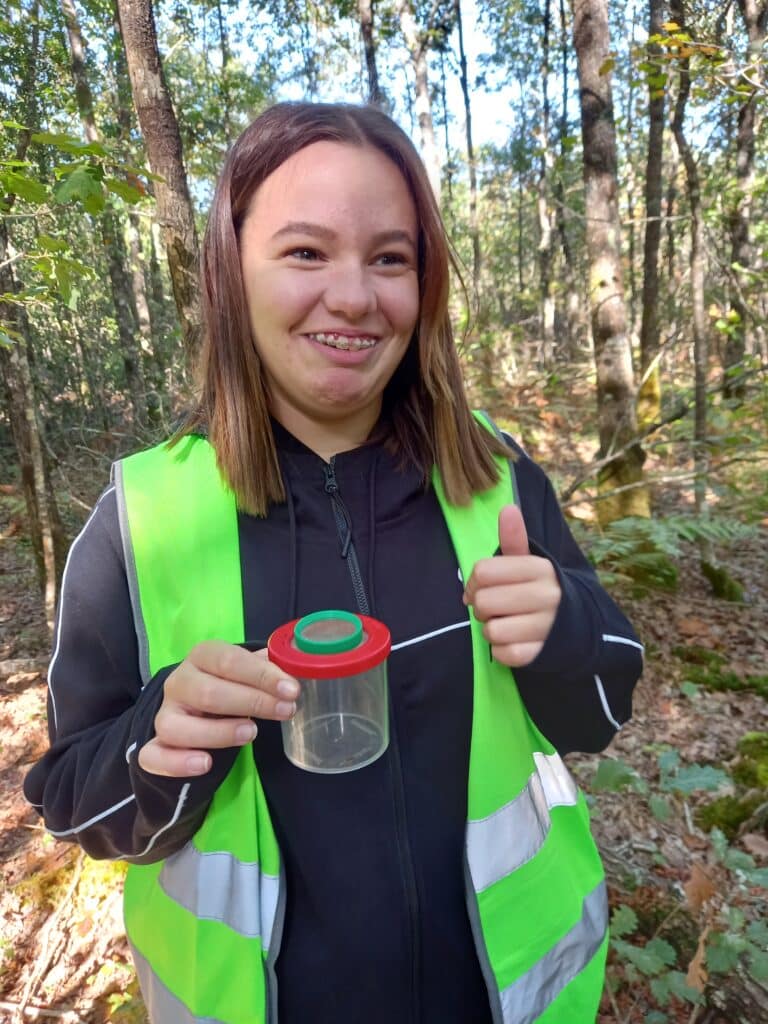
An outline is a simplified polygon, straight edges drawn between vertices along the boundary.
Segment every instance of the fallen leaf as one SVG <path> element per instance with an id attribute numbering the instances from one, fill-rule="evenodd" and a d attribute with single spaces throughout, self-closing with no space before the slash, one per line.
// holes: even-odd
<path id="1" fill-rule="evenodd" d="M 692 616 L 679 619 L 677 622 L 678 631 L 685 636 L 698 636 L 709 633 L 711 628 L 709 624 L 700 618 Z"/>
<path id="2" fill-rule="evenodd" d="M 705 951 L 706 941 L 709 930 L 710 930 L 708 925 L 700 935 L 697 948 L 694 956 L 689 965 L 686 978 L 687 984 L 692 988 L 700 992 L 704 991 L 708 977 L 705 965 Z"/>
<path id="3" fill-rule="evenodd" d="M 768 840 L 765 836 L 755 833 L 748 833 L 741 837 L 741 841 L 746 848 L 748 852 L 754 856 L 762 858 L 768 858 Z"/>
<path id="4" fill-rule="evenodd" d="M 698 913 L 702 907 L 717 891 L 714 884 L 699 862 L 694 861 L 691 868 L 690 878 L 683 886 L 689 906 L 694 912 Z"/>

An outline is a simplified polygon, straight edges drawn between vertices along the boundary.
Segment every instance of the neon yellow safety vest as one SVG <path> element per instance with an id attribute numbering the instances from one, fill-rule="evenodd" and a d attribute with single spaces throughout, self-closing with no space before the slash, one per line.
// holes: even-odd
<path id="1" fill-rule="evenodd" d="M 603 870 L 589 830 L 587 806 L 558 754 L 529 719 L 509 669 L 492 660 L 480 626 L 473 617 L 474 701 L 469 770 L 465 870 L 468 907 L 477 951 L 487 984 L 494 1024 L 593 1024 L 602 990 L 607 942 L 607 900 Z M 152 1024 L 277 1024 L 275 962 L 280 946 L 285 884 L 279 849 L 251 747 L 247 745 L 216 793 L 202 827 L 185 847 L 160 863 L 129 867 L 125 888 L 125 923 Z M 164 666 L 181 661 L 196 643 L 212 638 L 237 643 L 245 641 L 235 495 L 222 482 L 210 443 L 190 436 L 170 451 L 164 444 L 121 461 L 115 468 L 120 519 L 145 683 Z M 448 504 L 437 472 L 433 482 L 465 580 L 477 560 L 492 555 L 498 546 L 498 510 L 511 501 L 512 483 L 507 465 L 500 458 L 501 481 L 462 508 Z M 176 816 L 180 815 L 190 783 L 181 783 Z"/>

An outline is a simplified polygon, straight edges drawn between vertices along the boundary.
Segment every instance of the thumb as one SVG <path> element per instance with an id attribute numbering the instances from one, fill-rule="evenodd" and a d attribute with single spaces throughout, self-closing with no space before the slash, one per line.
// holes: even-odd
<path id="1" fill-rule="evenodd" d="M 527 533 L 522 514 L 518 506 L 511 504 L 504 507 L 499 514 L 499 537 L 501 553 L 505 555 L 517 556 L 529 554 L 529 547 Z"/>

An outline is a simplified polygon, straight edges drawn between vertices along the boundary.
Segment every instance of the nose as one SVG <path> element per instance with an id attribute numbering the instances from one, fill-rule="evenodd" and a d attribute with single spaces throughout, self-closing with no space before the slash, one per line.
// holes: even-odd
<path id="1" fill-rule="evenodd" d="M 354 264 L 347 263 L 334 269 L 327 280 L 324 296 L 324 302 L 329 313 L 341 315 L 350 320 L 357 320 L 376 309 L 377 300 L 374 282 L 368 273 L 366 267 Z"/>

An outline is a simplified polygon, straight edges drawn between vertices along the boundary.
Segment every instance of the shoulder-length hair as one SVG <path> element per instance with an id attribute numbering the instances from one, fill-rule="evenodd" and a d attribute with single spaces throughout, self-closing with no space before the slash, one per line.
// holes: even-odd
<path id="1" fill-rule="evenodd" d="M 424 166 L 408 136 L 385 114 L 370 106 L 282 102 L 266 110 L 243 132 L 230 150 L 216 188 L 202 247 L 203 346 L 201 356 L 201 390 L 199 402 L 177 437 L 205 427 L 216 451 L 219 468 L 237 496 L 241 509 L 264 517 L 270 503 L 286 500 L 270 421 L 268 393 L 251 332 L 240 265 L 239 235 L 254 193 L 271 173 L 298 151 L 321 140 L 377 148 L 399 168 L 411 192 L 418 218 L 419 319 L 406 354 L 386 387 L 382 401 L 388 444 L 407 461 L 420 468 L 426 486 L 433 466 L 438 467 L 449 502 L 466 505 L 473 493 L 487 489 L 499 478 L 492 453 L 508 453 L 500 442 L 476 422 L 468 406 L 448 313 L 449 270 L 456 265 Z"/>

